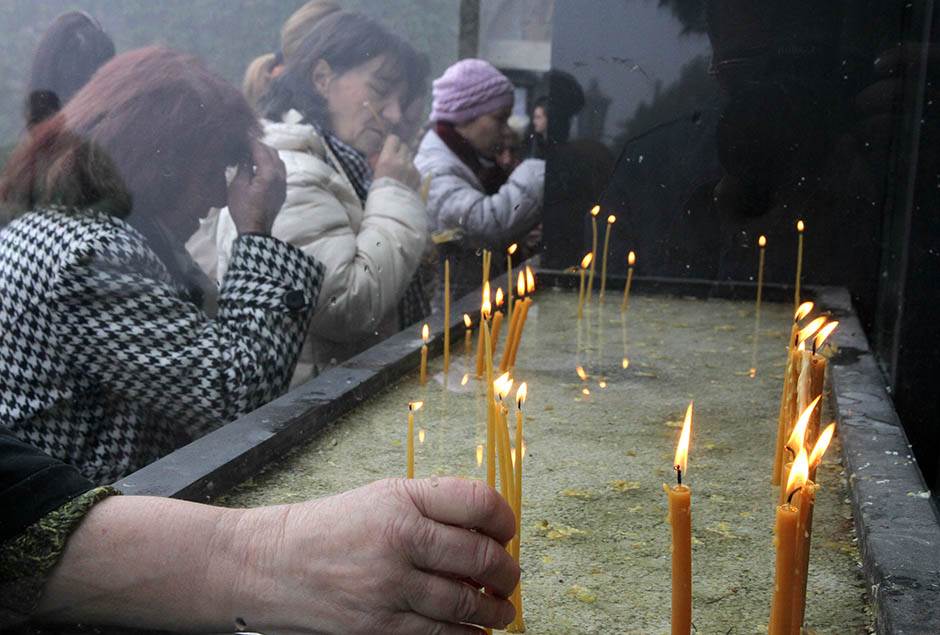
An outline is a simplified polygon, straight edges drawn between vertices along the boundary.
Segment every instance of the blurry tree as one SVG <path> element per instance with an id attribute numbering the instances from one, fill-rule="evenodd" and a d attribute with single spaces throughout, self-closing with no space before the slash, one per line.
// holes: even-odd
<path id="1" fill-rule="evenodd" d="M 0 4 L 0 37 L 6 52 L 0 59 L 0 147 L 14 142 L 23 129 L 22 112 L 25 87 L 35 45 L 44 30 L 57 15 L 68 10 L 84 10 L 95 16 L 115 41 L 118 52 L 156 43 L 198 55 L 214 70 L 239 87 L 245 66 L 256 56 L 276 49 L 282 22 L 302 4 L 302 0 L 91 0 L 3 0 Z M 361 11 L 381 21 L 431 58 L 432 72 L 436 76 L 457 59 L 457 45 L 459 0 L 338 0 L 345 8 Z"/>

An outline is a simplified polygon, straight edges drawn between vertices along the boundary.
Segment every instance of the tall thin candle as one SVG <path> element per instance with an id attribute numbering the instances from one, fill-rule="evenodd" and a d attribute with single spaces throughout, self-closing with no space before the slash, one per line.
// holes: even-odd
<path id="1" fill-rule="evenodd" d="M 516 520 L 516 532 L 514 542 L 513 555 L 518 566 L 521 559 L 521 526 L 522 476 L 524 447 L 523 424 L 523 407 L 527 394 L 527 382 L 522 382 L 517 390 L 516 397 L 516 420 L 514 474 L 515 478 L 515 501 L 514 508 Z M 523 613 L 523 605 L 521 591 L 522 583 L 521 576 L 511 598 L 516 611 L 516 615 L 512 623 L 507 627 L 507 631 L 513 633 L 520 633 L 525 632 L 525 623 Z"/>
<path id="2" fill-rule="evenodd" d="M 758 239 L 759 253 L 759 260 L 757 282 L 757 288 L 755 306 L 755 315 L 753 339 L 752 352 L 752 361 L 750 371 L 750 376 L 755 378 L 757 371 L 757 364 L 756 360 L 757 354 L 757 347 L 760 325 L 762 292 L 764 273 L 765 255 L 767 240 L 765 236 L 761 235 Z"/>
<path id="3" fill-rule="evenodd" d="M 586 302 L 590 304 L 593 289 L 593 285 L 595 273 L 595 262 L 597 258 L 598 241 L 597 218 L 600 211 L 600 205 L 595 205 L 590 211 L 592 226 L 592 247 L 591 251 L 592 259 L 590 263 L 590 271 L 588 287 L 586 293 Z"/>
<path id="4" fill-rule="evenodd" d="M 798 234 L 798 245 L 796 269 L 795 289 L 794 300 L 794 307 L 797 307 L 800 303 L 801 280 L 804 249 L 804 237 L 805 225 L 803 220 L 798 220 L 796 227 Z"/>
<path id="5" fill-rule="evenodd" d="M 603 303 L 605 294 L 607 271 L 607 265 L 609 246 L 609 242 L 612 225 L 616 222 L 616 217 L 610 214 L 607 218 L 607 222 L 604 243 L 602 263 L 600 288 L 599 295 L 599 302 Z"/>
<path id="6" fill-rule="evenodd" d="M 491 338 L 492 338 L 491 347 L 491 354 L 495 354 L 502 323 L 504 315 L 501 309 L 502 308 L 504 295 L 503 296 L 502 288 L 498 288 L 495 297 L 496 310 L 493 318 Z"/>
<path id="7" fill-rule="evenodd" d="M 587 254 L 582 258 L 580 266 L 580 283 L 579 292 L 578 311 L 577 316 L 579 320 L 583 318 L 583 308 L 585 301 L 586 292 L 585 285 L 585 275 L 588 268 L 592 266 L 593 258 L 593 252 Z"/>
<path id="8" fill-rule="evenodd" d="M 479 379 L 483 376 L 485 369 L 484 339 L 484 331 L 482 327 L 483 323 L 488 319 L 491 308 L 490 295 L 490 286 L 487 280 L 483 284 L 481 311 L 481 328 L 478 337 L 478 342 L 476 366 L 476 375 Z M 484 317 L 484 305 L 486 308 L 486 317 Z"/>
<path id="9" fill-rule="evenodd" d="M 790 390 L 790 379 L 792 371 L 793 350 L 797 342 L 799 323 L 805 317 L 810 314 L 814 306 L 813 302 L 805 302 L 799 306 L 795 312 L 787 345 L 787 359 L 779 409 L 777 433 L 774 449 L 774 460 L 771 483 L 778 486 L 781 482 L 781 471 L 783 464 L 783 451 L 786 439 L 788 420 L 787 400 Z"/>
<path id="10" fill-rule="evenodd" d="M 507 306 L 506 317 L 510 324 L 512 323 L 513 305 L 513 292 L 512 290 L 513 280 L 512 257 L 518 249 L 517 243 L 512 243 L 507 249 Z"/>
<path id="11" fill-rule="evenodd" d="M 629 251 L 627 259 L 628 267 L 627 279 L 624 290 L 624 293 L 620 309 L 622 313 L 627 310 L 629 303 L 629 296 L 631 288 L 634 269 L 636 261 L 636 256 L 634 251 Z"/>
<path id="12" fill-rule="evenodd" d="M 429 335 L 429 326 L 426 322 L 422 328 L 421 335 L 423 342 L 421 349 L 420 376 L 420 384 L 422 385 L 426 384 L 427 380 L 428 347 Z"/>
<path id="13" fill-rule="evenodd" d="M 464 322 L 465 326 L 465 331 L 464 342 L 465 354 L 469 356 L 471 352 L 472 348 L 472 321 L 469 315 L 465 313 L 463 317 Z"/>
<path id="14" fill-rule="evenodd" d="M 408 403 L 407 433 L 406 448 L 406 476 L 410 479 L 414 478 L 414 413 L 423 406 L 423 401 L 417 401 Z"/>
<path id="15" fill-rule="evenodd" d="M 445 378 L 449 372 L 450 360 L 450 345 L 451 325 L 450 314 L 451 304 L 450 281 L 450 261 L 448 257 L 444 263 L 444 334 L 443 371 Z"/>

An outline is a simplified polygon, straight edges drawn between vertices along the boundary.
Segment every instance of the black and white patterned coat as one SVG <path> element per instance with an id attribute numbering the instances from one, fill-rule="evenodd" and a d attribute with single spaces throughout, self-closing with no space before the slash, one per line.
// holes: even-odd
<path id="1" fill-rule="evenodd" d="M 140 233 L 125 222 L 102 211 L 55 208 L 25 213 L 0 231 L 0 424 L 8 426 L 19 438 L 74 466 L 95 483 L 108 483 L 152 461 L 188 441 L 276 397 L 286 389 L 322 284 L 323 266 L 299 250 L 270 237 L 248 235 L 237 239 L 231 263 L 220 289 L 217 318 L 211 319 L 196 306 Z"/>

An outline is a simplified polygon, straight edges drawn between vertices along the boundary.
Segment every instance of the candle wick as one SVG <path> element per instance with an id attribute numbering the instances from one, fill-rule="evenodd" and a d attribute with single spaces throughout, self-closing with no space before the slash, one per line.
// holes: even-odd
<path id="1" fill-rule="evenodd" d="M 680 486 L 682 485 L 682 471 L 680 466 L 676 464 L 675 469 L 677 473 L 677 485 Z"/>
<path id="2" fill-rule="evenodd" d="M 795 494 L 802 489 L 802 486 L 799 486 L 795 488 L 790 492 L 789 493 L 787 499 L 787 505 L 792 504 L 792 499 Z"/>

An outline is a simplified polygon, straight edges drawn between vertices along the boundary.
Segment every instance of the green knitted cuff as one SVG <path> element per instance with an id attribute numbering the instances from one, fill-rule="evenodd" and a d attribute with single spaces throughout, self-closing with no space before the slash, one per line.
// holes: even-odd
<path id="1" fill-rule="evenodd" d="M 85 492 L 41 518 L 16 537 L 0 545 L 0 624 L 16 623 L 26 617 L 35 609 L 49 575 L 64 551 L 68 538 L 94 504 L 108 497 L 121 492 L 109 486 L 102 486 Z"/>

